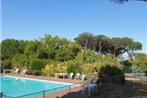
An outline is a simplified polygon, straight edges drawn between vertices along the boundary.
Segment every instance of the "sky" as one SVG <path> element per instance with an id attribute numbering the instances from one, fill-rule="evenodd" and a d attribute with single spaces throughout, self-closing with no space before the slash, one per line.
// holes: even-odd
<path id="1" fill-rule="evenodd" d="M 147 24 L 146 26 L 147 20 L 146 21 L 147 13 L 147 3 L 139 1 L 132 1 L 122 4 L 115 3 L 110 0 L 1 0 L 1 5 L 2 5 L 0 9 L 2 15 L 0 15 L 1 21 L 0 28 L 2 32 L 1 35 L 2 35 L 1 40 L 8 39 L 6 38 L 11 38 L 21 40 L 31 40 L 38 39 L 46 34 L 49 34 L 53 36 L 57 36 L 71 40 L 72 40 L 80 34 L 84 32 L 90 32 L 95 35 L 99 35 L 102 34 L 107 36 L 111 38 L 112 37 L 128 37 L 133 38 L 134 41 L 138 41 L 142 43 L 143 47 L 142 52 L 147 53 Z"/>

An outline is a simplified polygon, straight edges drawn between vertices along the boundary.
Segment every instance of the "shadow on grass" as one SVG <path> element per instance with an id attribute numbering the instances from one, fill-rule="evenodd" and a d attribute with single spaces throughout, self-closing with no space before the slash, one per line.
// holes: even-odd
<path id="1" fill-rule="evenodd" d="M 81 89 L 80 91 L 68 93 L 67 94 L 62 96 L 63 97 L 55 97 L 58 98 L 93 98 L 91 97 L 90 97 L 86 94 L 82 94 L 82 93 Z"/>
<path id="2" fill-rule="evenodd" d="M 96 94 L 93 95 L 89 96 L 88 97 L 88 93 L 84 93 L 83 95 L 81 90 L 73 92 L 75 91 L 70 92 L 72 93 L 68 93 L 64 95 L 61 97 L 55 97 L 58 98 L 147 98 L 147 80 L 126 80 L 126 83 L 122 84 L 114 84 L 112 89 L 106 90 L 108 91 L 102 91 L 103 88 L 99 88 L 98 91 L 100 93 Z"/>
<path id="3" fill-rule="evenodd" d="M 112 90 L 101 93 L 98 97 L 95 98 L 147 98 L 147 80 L 143 80 L 143 79 L 141 80 L 126 80 L 126 83 L 121 85 L 117 85 L 119 84 L 115 85 L 115 86 Z"/>

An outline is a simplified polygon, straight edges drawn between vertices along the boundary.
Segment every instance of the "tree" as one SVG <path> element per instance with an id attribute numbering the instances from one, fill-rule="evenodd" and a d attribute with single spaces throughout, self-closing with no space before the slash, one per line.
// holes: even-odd
<path id="1" fill-rule="evenodd" d="M 13 57 L 12 62 L 12 64 L 13 66 L 23 68 L 21 67 L 25 68 L 29 68 L 29 60 L 27 56 L 23 54 L 17 54 Z"/>
<path id="2" fill-rule="evenodd" d="M 85 63 L 93 63 L 97 61 L 101 61 L 99 60 L 103 57 L 101 55 L 96 53 L 96 52 L 90 50 L 87 50 L 83 51 L 83 52 Z"/>
<path id="3" fill-rule="evenodd" d="M 130 1 L 142 1 L 147 2 L 147 0 L 110 0 L 113 1 L 117 3 L 122 3 Z"/>
<path id="4" fill-rule="evenodd" d="M 94 35 L 94 39 L 95 43 L 94 41 L 95 45 L 96 49 L 95 49 L 98 53 L 102 53 L 102 49 L 108 45 L 105 45 L 109 42 L 108 41 L 109 38 L 104 35 L 96 35 L 95 37 Z"/>
<path id="5" fill-rule="evenodd" d="M 114 38 L 113 38 L 110 40 L 113 46 L 111 47 L 113 47 L 112 50 L 113 48 L 112 53 L 114 57 L 115 57 L 119 55 L 124 53 L 125 52 L 127 51 L 124 51 L 124 47 L 122 43 L 123 43 L 123 42 L 122 38 L 116 37 Z"/>
<path id="6" fill-rule="evenodd" d="M 76 42 L 86 49 L 96 50 L 95 49 L 95 43 L 94 39 L 93 34 L 92 34 L 89 32 L 85 32 L 81 34 L 73 40 L 77 41 Z"/>
<path id="7" fill-rule="evenodd" d="M 24 54 L 28 56 L 30 58 L 37 58 L 38 54 L 37 53 L 38 48 L 42 47 L 41 46 L 41 42 L 37 40 L 33 40 L 35 41 L 29 41 L 25 48 Z"/>
<path id="8" fill-rule="evenodd" d="M 133 55 L 134 51 L 141 50 L 142 48 L 142 44 L 139 42 L 134 42 L 133 39 L 126 37 L 121 38 L 117 37 L 111 38 L 107 37 L 104 35 L 98 35 L 94 36 L 94 35 L 88 32 L 85 32 L 81 34 L 76 38 L 75 39 L 76 43 L 80 44 L 80 45 L 85 48 L 83 49 L 88 49 L 92 50 L 101 54 L 113 54 L 114 57 L 117 57 L 125 53 L 126 51 L 131 60 L 133 60 Z"/>
<path id="9" fill-rule="evenodd" d="M 124 48 L 131 60 L 133 60 L 134 51 L 141 50 L 142 48 L 142 44 L 138 42 L 134 42 L 133 39 L 126 37 L 125 37 L 121 40 L 123 40 L 122 43 L 122 44 Z"/>
<path id="10" fill-rule="evenodd" d="M 15 55 L 16 54 L 23 54 L 25 46 L 26 46 L 26 42 L 22 40 L 18 41 L 20 40 L 10 39 L 6 39 L 7 40 L 3 40 L 1 43 L 1 59 L 3 60 L 8 59 L 12 59 Z"/>
<path id="11" fill-rule="evenodd" d="M 82 51 L 81 50 L 81 48 L 78 44 L 74 43 L 68 43 L 70 44 L 65 44 L 57 50 L 55 57 L 55 59 L 61 61 L 65 61 L 73 59 L 77 56 L 78 52 Z"/>
<path id="12" fill-rule="evenodd" d="M 66 39 L 62 39 L 57 36 L 53 37 L 51 35 L 45 34 L 44 38 L 42 38 L 42 43 L 43 41 L 42 45 L 43 43 L 43 47 L 48 55 L 48 59 L 55 59 L 55 56 L 58 49 L 65 44 L 71 43 Z"/>
<path id="13" fill-rule="evenodd" d="M 147 61 L 147 55 L 143 53 L 135 53 L 134 56 L 135 56 L 135 60 L 146 61 Z"/>

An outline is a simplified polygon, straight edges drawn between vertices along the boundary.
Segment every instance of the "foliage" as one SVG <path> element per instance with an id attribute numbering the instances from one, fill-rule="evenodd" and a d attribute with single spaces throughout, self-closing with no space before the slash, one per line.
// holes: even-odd
<path id="1" fill-rule="evenodd" d="M 29 60 L 26 55 L 20 54 L 16 54 L 12 59 L 12 64 L 13 66 L 18 67 L 29 68 L 29 64 L 30 64 Z"/>
<path id="2" fill-rule="evenodd" d="M 7 60 L 1 61 L 0 67 L 1 65 L 1 68 L 5 68 L 8 69 L 12 68 L 11 64 L 12 66 L 12 61 L 9 59 L 5 59 Z"/>
<path id="3" fill-rule="evenodd" d="M 81 72 L 80 68 L 81 62 L 79 62 L 75 60 L 72 60 L 65 62 L 64 65 L 67 66 L 67 73 L 72 73 L 70 72 L 75 73 Z"/>
<path id="4" fill-rule="evenodd" d="M 107 51 L 104 49 L 107 49 L 107 46 L 108 48 L 110 44 L 108 40 L 110 39 L 106 36 L 104 35 L 96 35 L 95 37 L 94 35 L 95 47 L 95 51 L 97 51 L 99 53 L 103 53 L 104 55 L 103 50 Z"/>
<path id="5" fill-rule="evenodd" d="M 56 53 L 55 58 L 55 59 L 63 62 L 63 61 L 67 61 L 73 59 L 77 56 L 78 52 L 82 51 L 81 50 L 81 48 L 78 44 L 72 43 L 68 44 L 66 44 L 59 48 Z"/>
<path id="6" fill-rule="evenodd" d="M 120 68 L 122 72 L 127 73 L 132 73 L 133 72 L 131 68 L 132 67 L 126 66 L 121 66 Z"/>
<path id="7" fill-rule="evenodd" d="M 92 65 L 94 64 L 83 64 L 82 66 L 81 64 L 81 69 L 83 73 L 87 75 L 92 73 L 96 71 L 95 66 Z"/>
<path id="8" fill-rule="evenodd" d="M 115 66 L 107 65 L 103 66 L 102 66 L 99 71 L 98 77 L 101 78 L 106 78 L 114 76 L 119 76 L 122 82 L 124 82 L 125 78 L 124 80 L 124 74 L 120 69 Z"/>
<path id="9" fill-rule="evenodd" d="M 30 64 L 30 69 L 32 70 L 41 71 L 45 66 L 44 62 L 42 60 L 38 59 L 33 59 Z"/>
<path id="10" fill-rule="evenodd" d="M 12 59 L 15 54 L 22 54 L 24 52 L 24 48 L 26 44 L 26 42 L 22 40 L 8 39 L 6 39 L 2 41 L 1 44 L 1 60 L 10 59 Z"/>
<path id="11" fill-rule="evenodd" d="M 36 41 L 32 41 L 28 42 L 28 43 L 25 48 L 25 52 L 24 50 L 25 55 L 26 55 L 30 58 L 37 58 L 37 50 L 41 45 L 41 43 L 39 41 L 35 40 Z"/>
<path id="12" fill-rule="evenodd" d="M 44 37 L 44 39 L 43 37 L 41 41 L 44 43 L 42 43 L 44 48 L 45 49 L 47 54 L 48 54 L 48 59 L 55 59 L 56 51 L 57 53 L 58 49 L 62 48 L 61 47 L 70 43 L 69 41 L 63 38 L 64 39 L 62 39 L 57 36 L 53 37 L 50 35 L 46 34 Z"/>
<path id="13" fill-rule="evenodd" d="M 121 65 L 118 59 L 118 58 L 115 57 L 114 58 L 112 54 L 107 54 L 106 56 L 105 54 L 102 60 L 102 65 L 111 65 L 115 66 L 120 67 Z"/>
<path id="14" fill-rule="evenodd" d="M 50 76 L 54 76 L 55 74 L 56 73 L 60 73 L 58 72 L 62 73 L 66 73 L 66 71 L 67 67 L 62 64 L 56 64 L 58 65 L 52 64 L 47 64 L 43 70 L 42 69 L 43 75 Z"/>
<path id="15" fill-rule="evenodd" d="M 110 0 L 115 2 L 118 3 L 123 3 L 128 1 L 130 0 Z"/>
<path id="16" fill-rule="evenodd" d="M 75 38 L 76 43 L 80 44 L 85 49 L 89 49 L 102 54 L 109 54 L 107 53 L 114 55 L 112 56 L 116 57 L 125 53 L 127 53 L 131 60 L 133 60 L 133 55 L 134 51 L 141 50 L 142 48 L 142 44 L 139 42 L 132 41 L 134 40 L 132 39 L 127 37 L 119 38 L 120 37 L 110 38 L 109 37 L 102 35 L 95 35 L 95 36 L 89 32 L 85 32 L 79 35 L 79 36 Z"/>
<path id="17" fill-rule="evenodd" d="M 138 70 L 139 69 L 145 73 L 147 72 L 147 55 L 142 53 L 136 53 L 135 55 L 135 59 L 132 63 L 132 69 L 134 70 Z"/>
<path id="18" fill-rule="evenodd" d="M 132 63 L 128 60 L 124 60 L 120 62 L 123 66 L 130 67 L 132 66 Z"/>
<path id="19" fill-rule="evenodd" d="M 102 59 L 102 55 L 99 54 L 95 52 L 88 49 L 89 50 L 84 50 L 81 52 L 79 52 L 75 59 L 78 61 L 85 63 L 91 63 L 98 62 Z"/>
<path id="20" fill-rule="evenodd" d="M 37 40 L 33 40 L 29 41 L 10 39 L 6 39 L 1 42 L 1 67 L 6 68 L 18 67 L 22 68 L 26 68 L 32 71 L 33 72 L 41 72 L 45 75 L 52 76 L 57 72 L 63 72 L 67 73 L 74 72 L 72 73 L 82 72 L 86 74 L 87 74 L 100 70 L 101 68 L 102 67 L 106 65 L 117 66 L 118 68 L 122 68 L 121 65 L 129 66 L 133 69 L 140 69 L 144 71 L 142 72 L 147 72 L 147 58 L 146 54 L 136 53 L 134 51 L 141 50 L 142 46 L 142 44 L 138 42 L 133 41 L 133 39 L 126 37 L 121 38 L 117 37 L 113 38 L 110 38 L 104 35 L 94 35 L 89 32 L 84 32 L 77 37 L 75 38 L 75 42 L 73 42 L 64 38 L 61 38 L 57 36 L 52 36 L 48 34 L 47 33 L 44 37 Z M 128 53 L 128 55 L 132 61 L 125 61 L 120 63 L 120 60 L 117 58 L 123 54 L 124 53 Z M 130 62 L 133 65 L 129 65 Z"/>
<path id="21" fill-rule="evenodd" d="M 130 1 L 132 0 L 130 0 L 110 0 L 115 2 L 118 3 L 124 3 Z M 137 1 L 142 1 L 147 2 L 147 0 L 139 0 Z M 135 1 L 133 0 L 131 1 Z"/>
<path id="22" fill-rule="evenodd" d="M 93 63 L 99 61 L 102 57 L 102 56 L 95 52 L 90 50 L 85 50 L 84 52 L 83 50 L 84 59 L 86 63 Z"/>
<path id="23" fill-rule="evenodd" d="M 61 62 L 57 64 L 50 64 L 48 63 L 42 71 L 43 73 L 43 75 L 52 76 L 54 76 L 55 73 L 72 73 L 70 72 L 74 73 L 81 72 L 81 71 L 80 67 L 81 63 L 75 60 L 68 60 L 70 61 L 62 62 Z"/>
<path id="24" fill-rule="evenodd" d="M 76 42 L 82 46 L 86 49 L 90 49 L 93 50 L 94 48 L 94 44 L 95 44 L 93 36 L 94 35 L 89 32 L 85 32 L 79 35 L 79 36 L 75 38 Z"/>

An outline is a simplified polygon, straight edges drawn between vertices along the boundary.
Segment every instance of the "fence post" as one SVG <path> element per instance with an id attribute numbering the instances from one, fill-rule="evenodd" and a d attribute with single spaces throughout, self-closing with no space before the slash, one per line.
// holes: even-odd
<path id="1" fill-rule="evenodd" d="M 2 98 L 3 94 L 4 93 L 0 92 L 0 98 Z"/>
<path id="2" fill-rule="evenodd" d="M 43 91 L 43 98 L 45 98 L 45 91 Z"/>

